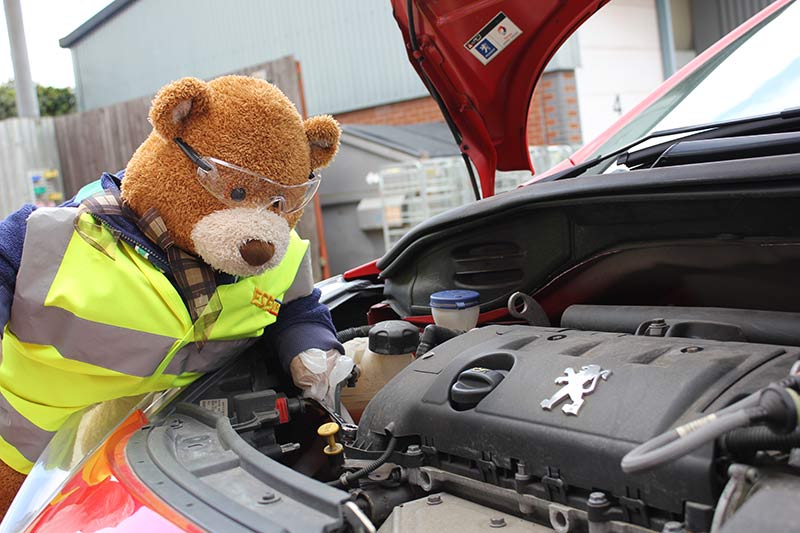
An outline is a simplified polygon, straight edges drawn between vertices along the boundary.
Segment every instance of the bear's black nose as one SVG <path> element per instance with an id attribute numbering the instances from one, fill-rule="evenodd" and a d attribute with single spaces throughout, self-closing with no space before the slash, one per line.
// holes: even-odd
<path id="1" fill-rule="evenodd" d="M 268 262 L 273 256 L 275 252 L 275 246 L 270 242 L 266 242 L 259 240 L 248 240 L 238 248 L 243 259 L 250 265 L 255 267 L 260 266 Z"/>

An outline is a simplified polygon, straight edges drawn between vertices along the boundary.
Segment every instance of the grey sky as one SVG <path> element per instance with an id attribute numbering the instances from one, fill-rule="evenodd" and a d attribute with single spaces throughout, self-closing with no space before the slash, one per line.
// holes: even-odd
<path id="1" fill-rule="evenodd" d="M 110 0 L 21 0 L 28 52 L 33 81 L 43 85 L 50 85 L 58 87 L 74 86 L 74 78 L 70 51 L 59 47 L 58 40 L 68 34 L 112 1 Z M 0 2 L 0 79 L 0 84 L 13 78 L 13 69 L 10 53 L 5 16 Z"/>

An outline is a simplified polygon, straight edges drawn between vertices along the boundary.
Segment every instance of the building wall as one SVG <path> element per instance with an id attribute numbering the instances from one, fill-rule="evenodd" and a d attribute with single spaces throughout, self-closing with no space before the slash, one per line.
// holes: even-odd
<path id="1" fill-rule="evenodd" d="M 349 112 L 334 114 L 335 118 L 342 124 L 369 124 L 402 125 L 445 120 L 434 100 L 429 96 L 424 97 L 367 108 Z"/>
<path id="2" fill-rule="evenodd" d="M 82 109 L 90 109 L 151 94 L 167 82 L 185 76 L 208 78 L 291 54 L 301 63 L 308 113 L 339 112 L 422 96 L 428 94 L 408 62 L 402 37 L 392 15 L 390 2 L 369 0 L 287 2 L 279 0 L 240 0 L 225 3 L 212 0 L 136 0 L 72 46 L 78 97 Z"/>
<path id="3" fill-rule="evenodd" d="M 549 72 L 544 75 L 535 89 L 531 104 L 534 112 L 529 111 L 528 127 L 529 135 L 529 144 L 550 145 L 566 144 L 573 145 L 578 145 L 582 143 L 580 116 L 578 107 L 577 90 L 575 72 L 570 70 Z M 537 116 L 541 117 L 538 123 L 531 119 Z M 531 142 L 531 137 L 540 142 Z M 535 135 L 530 135 L 533 128 Z"/>
<path id="4" fill-rule="evenodd" d="M 287 2 L 279 0 L 237 0 L 231 3 L 208 0 L 136 0 L 71 45 L 79 104 L 83 111 L 152 94 L 165 83 L 183 76 L 209 78 L 289 55 L 301 62 L 308 113 L 339 113 L 427 96 L 427 92 L 408 61 L 402 37 L 393 17 L 389 1 L 364 0 Z M 576 42 L 569 39 L 547 67 L 551 70 L 572 69 L 580 57 Z"/>
<path id="5" fill-rule="evenodd" d="M 545 72 L 536 88 L 530 104 L 528 122 L 528 140 L 531 145 L 562 144 L 578 145 L 582 143 L 575 77 L 573 70 Z M 370 124 L 401 125 L 444 120 L 439 108 L 430 96 L 333 115 L 341 124 Z"/>
<path id="6" fill-rule="evenodd" d="M 762 9 L 770 4 L 775 0 L 692 0 L 692 15 L 694 20 L 693 29 L 693 37 L 695 49 L 699 52 L 704 50 Z"/>
<path id="7" fill-rule="evenodd" d="M 577 93 L 580 104 L 581 128 L 583 139 L 588 140 L 594 138 L 645 97 L 664 80 L 663 76 L 655 0 L 613 0 L 587 21 L 576 33 L 580 50 L 581 64 L 576 70 Z"/>
<path id="8" fill-rule="evenodd" d="M 343 123 L 396 124 L 441 120 L 439 113 L 409 63 L 388 2 L 370 0 L 281 2 L 277 0 L 236 0 L 236 10 L 213 0 L 137 0 L 73 45 L 78 95 L 83 109 L 151 94 L 164 83 L 181 76 L 192 75 L 207 78 L 285 55 L 293 55 L 301 63 L 308 113 L 334 113 Z M 584 25 L 552 59 L 542 85 L 553 75 L 554 92 L 546 95 L 544 85 L 535 92 L 528 125 L 530 144 L 564 143 L 577 144 L 594 137 L 663 81 L 655 0 L 612 0 Z M 694 13 L 705 0 L 673 0 L 678 16 L 684 18 L 690 2 Z M 763 3 L 769 0 L 708 0 L 708 3 Z M 686 35 L 677 32 L 675 38 L 686 42 Z"/>

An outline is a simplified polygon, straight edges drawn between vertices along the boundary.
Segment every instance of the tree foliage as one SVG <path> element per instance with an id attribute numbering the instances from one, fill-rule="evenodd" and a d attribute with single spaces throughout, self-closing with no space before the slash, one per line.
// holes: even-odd
<path id="1" fill-rule="evenodd" d="M 41 116 L 53 116 L 71 113 L 76 111 L 76 99 L 72 88 L 58 88 L 46 86 L 42 86 L 37 84 L 36 88 L 40 111 Z M 17 116 L 16 103 L 16 95 L 13 80 L 0 85 L 0 120 Z"/>
<path id="2" fill-rule="evenodd" d="M 13 86 L 13 82 L 10 81 L 0 86 L 0 120 L 16 116 L 16 110 L 15 91 Z"/>

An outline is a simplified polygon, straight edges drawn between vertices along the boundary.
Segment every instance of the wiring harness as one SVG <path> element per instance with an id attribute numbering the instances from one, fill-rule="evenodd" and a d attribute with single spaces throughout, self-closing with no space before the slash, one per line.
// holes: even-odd
<path id="1" fill-rule="evenodd" d="M 627 473 L 636 473 L 652 469 L 686 455 L 707 443 L 715 440 L 737 429 L 752 426 L 764 426 L 773 433 L 783 435 L 791 434 L 800 424 L 800 365 L 795 364 L 789 376 L 779 382 L 770 385 L 719 411 L 672 429 L 640 445 L 624 456 L 621 462 L 622 470 Z"/>

